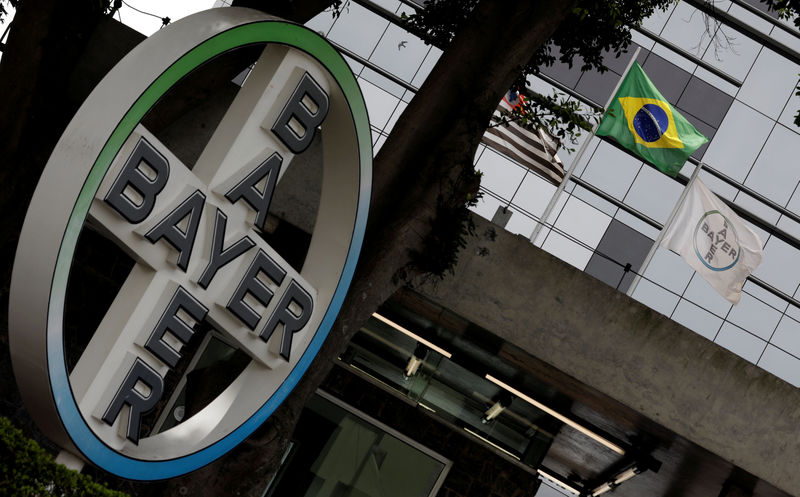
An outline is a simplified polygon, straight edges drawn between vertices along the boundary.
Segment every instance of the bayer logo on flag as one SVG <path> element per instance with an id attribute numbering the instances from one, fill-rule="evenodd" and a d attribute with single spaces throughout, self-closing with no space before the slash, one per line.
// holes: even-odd
<path id="1" fill-rule="evenodd" d="M 633 118 L 633 128 L 642 140 L 648 143 L 658 141 L 667 130 L 669 125 L 669 117 L 663 108 L 656 104 L 652 103 L 643 104 Z"/>
<path id="2" fill-rule="evenodd" d="M 739 260 L 740 254 L 739 238 L 732 223 L 719 210 L 713 210 L 705 213 L 698 222 L 694 234 L 694 246 L 696 255 L 707 268 L 716 271 L 724 271 L 734 267 Z"/>

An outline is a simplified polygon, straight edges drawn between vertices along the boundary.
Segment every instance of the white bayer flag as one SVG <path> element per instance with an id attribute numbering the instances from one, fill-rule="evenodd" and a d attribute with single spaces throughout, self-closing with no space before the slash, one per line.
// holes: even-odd
<path id="1" fill-rule="evenodd" d="M 672 223 L 666 229 L 660 245 L 676 252 L 716 290 L 725 298 L 734 304 L 739 303 L 743 281 L 762 263 L 763 245 L 757 234 L 751 229 L 723 202 L 706 187 L 699 179 L 695 178 L 683 203 Z"/>

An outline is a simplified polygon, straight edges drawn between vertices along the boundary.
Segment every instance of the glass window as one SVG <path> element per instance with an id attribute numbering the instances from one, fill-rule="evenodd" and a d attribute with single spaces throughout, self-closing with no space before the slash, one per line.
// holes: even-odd
<path id="1" fill-rule="evenodd" d="M 529 238 L 533 232 L 537 223 L 537 221 L 521 212 L 517 211 L 512 215 L 505 228 L 509 232 Z"/>
<path id="2" fill-rule="evenodd" d="M 643 21 L 642 26 L 645 30 L 648 30 L 656 34 L 660 34 L 670 16 L 674 9 L 676 4 L 671 4 L 664 10 L 656 9 L 652 15 Z"/>
<path id="3" fill-rule="evenodd" d="M 411 81 L 411 84 L 418 88 L 420 87 L 431 71 L 443 52 L 438 48 L 434 47 L 430 47 L 430 49 L 415 75 Z"/>
<path id="4" fill-rule="evenodd" d="M 781 28 L 775 27 L 770 35 L 774 40 L 784 44 L 797 52 L 800 52 L 800 39 L 795 35 L 788 33 Z M 797 29 L 791 20 L 790 22 L 791 30 L 796 31 Z M 785 24 L 786 24 L 786 21 L 778 21 Z"/>
<path id="5" fill-rule="evenodd" d="M 772 127 L 772 121 L 762 114 L 735 100 L 731 106 L 726 117 L 709 145 L 704 157 L 704 161 L 714 168 L 739 181 L 743 181 L 765 142 Z"/>
<path id="6" fill-rule="evenodd" d="M 792 304 L 790 304 L 787 308 L 785 312 L 786 315 L 794 319 L 799 322 L 800 322 L 800 307 L 798 307 Z"/>
<path id="7" fill-rule="evenodd" d="M 602 73 L 593 70 L 582 73 L 579 81 L 575 89 L 580 94 L 602 105 L 605 105 L 616 85 L 620 79 L 619 75 L 611 71 L 607 71 Z"/>
<path id="8" fill-rule="evenodd" d="M 570 196 L 555 223 L 555 227 L 563 233 L 582 242 L 591 247 L 597 246 L 604 234 L 611 220 L 608 215 L 577 198 Z"/>
<path id="9" fill-rule="evenodd" d="M 570 168 L 574 159 L 587 139 L 591 140 L 587 146 L 579 163 L 573 171 L 573 175 L 581 177 L 593 155 L 602 141 L 600 138 L 588 132 L 583 131 L 580 136 L 576 138 L 577 143 L 574 144 L 570 143 L 565 144 L 567 148 L 562 147 L 557 154 L 561 160 L 566 170 Z"/>
<path id="10" fill-rule="evenodd" d="M 697 69 L 697 65 L 684 57 L 658 43 L 656 43 L 652 50 L 653 53 L 658 55 L 685 71 L 692 73 Z"/>
<path id="11" fill-rule="evenodd" d="M 796 356 L 800 357 L 800 322 L 789 316 L 783 315 L 773 335 L 770 340 L 771 343 L 787 352 Z"/>
<path id="12" fill-rule="evenodd" d="M 692 77 L 687 86 L 685 91 L 677 102 L 677 106 L 684 111 L 689 112 L 707 124 L 715 128 L 718 128 L 726 114 L 733 100 L 733 98 L 706 82 L 696 77 Z"/>
<path id="13" fill-rule="evenodd" d="M 505 199 L 510 199 L 525 175 L 525 169 L 499 154 L 490 149 L 486 149 L 479 159 L 476 164 L 476 169 L 482 172 L 481 187 L 489 190 L 501 197 Z"/>
<path id="14" fill-rule="evenodd" d="M 616 220 L 612 221 L 597 246 L 596 252 L 586 267 L 585 271 L 590 274 L 623 292 L 627 291 L 652 245 L 653 241 L 631 228 Z M 631 264 L 631 271 L 625 272 L 626 264 Z"/>
<path id="15" fill-rule="evenodd" d="M 620 208 L 615 216 L 617 220 L 628 226 L 649 238 L 654 239 L 658 236 L 659 230 L 647 223 L 621 209 Z"/>
<path id="16" fill-rule="evenodd" d="M 683 293 L 694 272 L 691 267 L 686 264 L 682 257 L 666 249 L 659 247 L 645 270 L 644 276 L 649 280 L 653 281 L 666 288 L 666 289 L 679 295 Z"/>
<path id="17" fill-rule="evenodd" d="M 727 199 L 732 201 L 740 192 L 739 189 L 705 171 L 701 171 L 698 176 L 706 186 L 710 190 L 717 196 L 721 198 Z"/>
<path id="18" fill-rule="evenodd" d="M 800 109 L 800 96 L 796 95 L 793 91 L 778 120 L 781 124 L 785 126 L 790 130 L 796 133 L 800 132 L 800 130 L 794 123 L 794 119 Z M 800 81 L 795 81 L 795 87 L 800 85 Z"/>
<path id="19" fill-rule="evenodd" d="M 376 155 L 382 147 L 382 146 L 385 142 L 387 137 L 384 135 L 380 135 L 374 140 L 373 147 L 373 154 Z"/>
<path id="20" fill-rule="evenodd" d="M 734 325 L 730 323 L 724 323 L 715 341 L 715 342 L 754 364 L 758 362 L 759 358 L 766 347 L 766 342 Z"/>
<path id="21" fill-rule="evenodd" d="M 760 44 L 731 28 L 726 27 L 723 32 L 726 37 L 718 37 L 719 42 L 709 47 L 702 59 L 714 67 L 726 73 L 739 81 L 744 81 L 754 62 L 761 48 Z"/>
<path id="22" fill-rule="evenodd" d="M 382 35 L 389 25 L 388 21 L 384 20 L 356 3 L 350 2 L 347 9 L 343 9 L 342 14 L 336 21 L 328 34 L 330 39 L 364 58 L 369 58 Z"/>
<path id="23" fill-rule="evenodd" d="M 325 37 L 326 37 L 335 20 L 331 12 L 322 11 L 304 25 L 311 29 Z"/>
<path id="24" fill-rule="evenodd" d="M 401 4 L 400 0 L 371 0 L 376 4 L 394 13 Z"/>
<path id="25" fill-rule="evenodd" d="M 378 129 L 383 129 L 397 106 L 399 99 L 391 95 L 380 88 L 360 77 L 358 80 L 368 111 L 371 125 Z"/>
<path id="26" fill-rule="evenodd" d="M 389 133 L 393 128 L 400 116 L 403 112 L 407 106 L 407 102 L 400 101 L 391 116 L 384 128 L 384 132 Z"/>
<path id="27" fill-rule="evenodd" d="M 700 12 L 686 2 L 679 2 L 672 13 L 661 33 L 662 37 L 690 53 L 698 57 L 703 54 L 710 42 L 712 37 L 707 28 L 705 16 Z"/>
<path id="28" fill-rule="evenodd" d="M 760 201 L 748 194 L 741 192 L 736 196 L 736 204 L 751 214 L 771 223 L 776 223 L 780 216 L 779 212 L 769 207 Z"/>
<path id="29" fill-rule="evenodd" d="M 427 497 L 435 495 L 450 466 L 448 460 L 359 412 L 351 408 L 346 409 L 330 397 L 317 395 L 310 400 L 301 414 L 287 466 L 280 472 L 265 493 L 266 497 L 336 497 L 346 495 L 365 497 Z"/>
<path id="30" fill-rule="evenodd" d="M 733 84 L 702 67 L 698 66 L 694 74 L 694 76 L 710 84 L 730 96 L 736 96 L 739 89 L 739 86 Z"/>
<path id="31" fill-rule="evenodd" d="M 613 217 L 619 209 L 616 205 L 600 197 L 577 184 L 572 194 L 576 197 L 582 200 L 608 215 Z"/>
<path id="32" fill-rule="evenodd" d="M 800 180 L 800 169 L 788 166 L 797 163 L 797 155 L 800 150 L 800 135 L 790 131 L 782 126 L 775 126 L 745 183 L 745 184 L 777 203 L 783 205 L 787 203 L 790 197 L 795 191 Z"/>
<path id="33" fill-rule="evenodd" d="M 536 494 L 535 493 L 536 497 L 563 497 L 574 494 L 565 491 L 558 490 L 545 480 L 542 480 L 542 484 Z"/>
<path id="34" fill-rule="evenodd" d="M 555 186 L 534 173 L 528 172 L 514 197 L 514 204 L 529 213 L 536 216 L 541 216 L 556 190 Z"/>
<path id="35" fill-rule="evenodd" d="M 666 316 L 670 316 L 675 308 L 680 298 L 679 296 L 660 286 L 646 279 L 642 278 L 639 282 L 633 295 L 633 298 L 654 310 Z"/>
<path id="36" fill-rule="evenodd" d="M 574 88 L 578 81 L 581 75 L 580 66 L 580 59 L 570 67 L 565 63 L 558 61 L 559 51 L 558 47 L 553 47 L 553 52 L 557 59 L 552 66 L 540 68 L 541 72 L 570 88 Z"/>
<path id="37" fill-rule="evenodd" d="M 777 224 L 778 227 L 790 235 L 796 238 L 800 239 L 800 224 L 788 218 L 789 217 L 782 216 Z M 792 205 L 792 198 L 789 205 Z"/>
<path id="38" fill-rule="evenodd" d="M 369 81 L 380 88 L 398 98 L 403 97 L 407 91 L 404 87 L 392 81 L 376 72 L 368 67 L 365 67 L 361 73 L 360 77 Z"/>
<path id="39" fill-rule="evenodd" d="M 383 69 L 397 76 L 403 80 L 409 82 L 413 79 L 428 52 L 429 48 L 422 40 L 394 24 L 390 24 L 386 31 L 369 59 Z"/>
<path id="40" fill-rule="evenodd" d="M 357 75 L 361 72 L 364 67 L 364 65 L 345 55 L 342 55 L 345 60 L 353 73 Z"/>
<path id="41" fill-rule="evenodd" d="M 781 318 L 781 312 L 773 308 L 750 295 L 743 293 L 739 304 L 733 306 L 727 318 L 728 321 L 737 325 L 747 331 L 765 340 L 769 340 L 775 330 L 775 328 Z"/>
<path id="42" fill-rule="evenodd" d="M 689 73 L 672 63 L 657 54 L 651 53 L 647 58 L 642 66 L 645 72 L 661 93 L 670 103 L 676 104 L 679 98 L 683 93 L 691 77 Z"/>
<path id="43" fill-rule="evenodd" d="M 788 301 L 773 293 L 772 292 L 761 287 L 757 284 L 750 280 L 746 280 L 743 286 L 743 292 L 745 292 L 753 297 L 762 301 L 768 305 L 782 313 L 784 313 L 789 305 Z"/>
<path id="44" fill-rule="evenodd" d="M 732 305 L 726 300 L 715 290 L 699 275 L 695 273 L 684 293 L 683 297 L 719 316 L 725 316 Z"/>
<path id="45" fill-rule="evenodd" d="M 736 98 L 750 105 L 774 119 L 779 117 L 789 97 L 793 94 L 800 67 L 774 52 L 764 48 L 759 55 L 752 69 L 745 80 Z"/>
<path id="46" fill-rule="evenodd" d="M 670 177 L 651 167 L 643 167 L 637 176 L 624 200 L 626 204 L 653 219 L 660 222 L 665 223 L 678 200 L 684 187 Z"/>
<path id="47" fill-rule="evenodd" d="M 748 26 L 768 35 L 772 31 L 773 25 L 770 21 L 763 19 L 759 16 L 750 12 L 743 7 L 733 4 L 729 9 L 729 13 L 741 21 Z M 758 5 L 753 5 L 765 12 L 775 15 L 776 14 L 768 9 L 766 5 L 759 2 L 754 3 Z"/>
<path id="48" fill-rule="evenodd" d="M 554 231 L 550 231 L 542 247 L 546 251 L 581 270 L 583 270 L 590 259 L 593 252 L 589 250 L 560 234 Z"/>
<path id="49" fill-rule="evenodd" d="M 635 31 L 631 31 L 631 37 L 633 42 L 642 47 L 643 51 L 651 51 L 655 45 L 655 41 L 638 31 L 633 30 Z"/>
<path id="50" fill-rule="evenodd" d="M 637 48 L 641 48 L 635 41 L 618 56 L 616 56 L 614 52 L 606 50 L 603 55 L 603 62 L 610 70 L 617 74 L 617 79 L 619 79 L 620 75 L 624 72 Z M 642 49 L 638 57 L 641 65 L 642 56 L 648 53 L 646 48 L 641 47 Z M 610 96 L 610 90 L 606 97 Z"/>
<path id="51" fill-rule="evenodd" d="M 761 264 L 754 273 L 755 275 L 789 295 L 794 296 L 800 279 L 800 251 L 775 237 L 771 237 L 765 244 L 763 258 Z"/>
<path id="52" fill-rule="evenodd" d="M 629 153 L 619 149 L 607 142 L 603 142 L 597 148 L 581 177 L 599 189 L 618 199 L 623 199 L 642 165 L 641 161 L 635 158 Z"/>
<path id="53" fill-rule="evenodd" d="M 715 316 L 706 310 L 686 300 L 681 300 L 672 315 L 672 319 L 690 329 L 710 340 L 714 339 L 723 321 L 722 318 Z"/>
<path id="54" fill-rule="evenodd" d="M 800 387 L 800 359 L 799 359 L 780 350 L 768 344 L 758 364 L 762 368 L 796 387 Z"/>

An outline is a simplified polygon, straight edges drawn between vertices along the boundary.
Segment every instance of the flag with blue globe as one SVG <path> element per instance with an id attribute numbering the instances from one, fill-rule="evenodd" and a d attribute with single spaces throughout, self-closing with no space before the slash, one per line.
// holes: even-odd
<path id="1" fill-rule="evenodd" d="M 622 145 L 670 176 L 675 177 L 691 154 L 709 140 L 670 105 L 648 78 L 638 63 L 635 61 L 606 112 L 596 132 L 598 136 L 612 136 Z"/>

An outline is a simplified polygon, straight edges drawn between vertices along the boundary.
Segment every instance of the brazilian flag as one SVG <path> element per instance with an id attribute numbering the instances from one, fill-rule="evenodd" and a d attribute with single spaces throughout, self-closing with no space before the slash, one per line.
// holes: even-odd
<path id="1" fill-rule="evenodd" d="M 604 116 L 596 132 L 597 136 L 613 136 L 619 143 L 656 167 L 667 175 L 676 176 L 689 156 L 698 148 L 709 140 L 702 134 L 670 105 L 645 74 L 638 62 L 634 62 Z"/>

